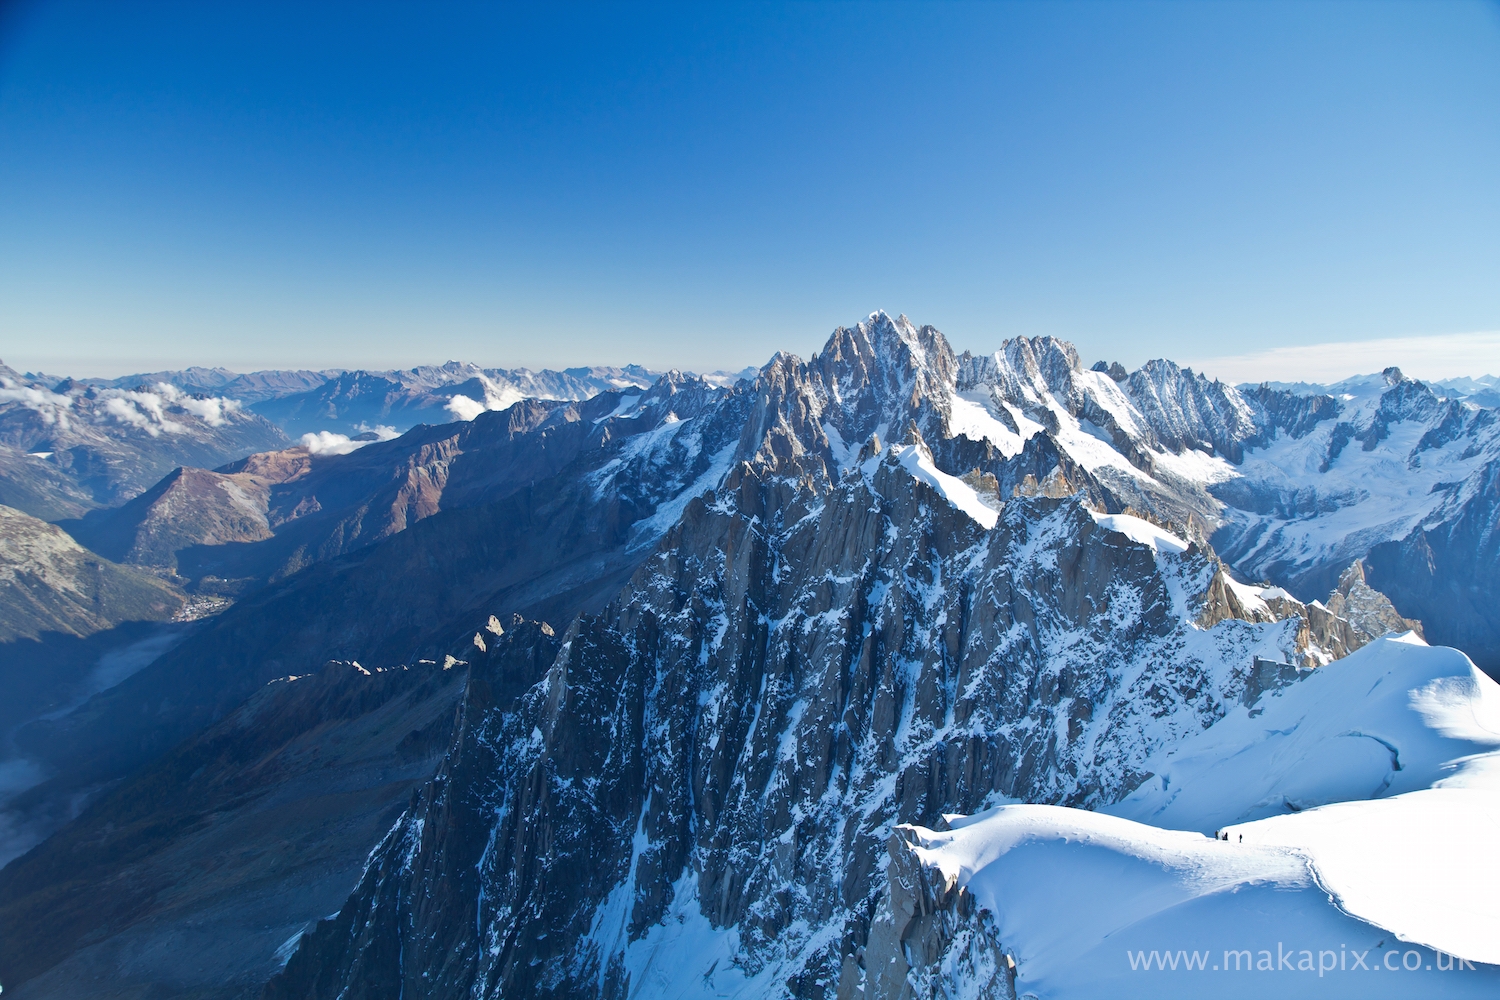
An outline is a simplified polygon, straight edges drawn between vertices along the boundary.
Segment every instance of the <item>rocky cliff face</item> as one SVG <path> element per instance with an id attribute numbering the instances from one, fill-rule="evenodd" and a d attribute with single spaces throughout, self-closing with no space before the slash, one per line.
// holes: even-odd
<path id="1" fill-rule="evenodd" d="M 1175 734 L 1198 730 L 1243 694 L 1256 657 L 1292 657 L 1297 623 L 1225 621 L 1204 632 L 1189 624 L 1216 565 L 1197 549 L 1162 538 L 1154 547 L 1112 529 L 1078 499 L 1013 501 L 990 532 L 906 470 L 899 447 L 824 489 L 783 461 L 741 466 L 716 493 L 694 503 L 607 611 L 575 621 L 547 675 L 513 706 L 488 708 L 482 691 L 465 699 L 465 737 L 453 746 L 445 774 L 434 782 L 374 855 L 359 888 L 336 920 L 320 926 L 270 989 L 269 996 L 373 996 L 420 988 L 428 995 L 620 996 L 653 993 L 665 976 L 725 987 L 751 980 L 770 993 L 825 997 L 861 978 L 871 916 L 884 889 L 883 850 L 894 824 L 972 811 L 1007 797 L 1082 804 L 1109 802 L 1141 781 L 1140 761 Z"/>
<path id="2" fill-rule="evenodd" d="M 956 996 L 978 1000 L 1016 1000 L 1015 958 L 1005 952 L 991 915 L 978 906 L 972 894 L 951 874 L 925 861 L 913 848 L 921 843 L 916 829 L 906 825 L 896 827 L 888 844 L 889 861 L 886 893 L 872 923 L 866 961 L 869 971 L 861 991 L 851 974 L 841 984 L 839 1000 L 861 996 L 874 1000 L 938 1000 Z"/>

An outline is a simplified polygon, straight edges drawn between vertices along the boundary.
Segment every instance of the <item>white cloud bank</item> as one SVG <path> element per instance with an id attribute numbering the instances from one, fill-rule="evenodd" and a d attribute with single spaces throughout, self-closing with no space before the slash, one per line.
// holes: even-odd
<path id="1" fill-rule="evenodd" d="M 1500 373 L 1500 331 L 1404 337 L 1279 347 L 1253 352 L 1188 360 L 1180 363 L 1229 383 L 1279 381 L 1334 382 L 1355 375 L 1376 373 L 1391 365 L 1397 366 L 1408 376 L 1429 380 Z"/>
<path id="2" fill-rule="evenodd" d="M 446 405 L 445 409 L 461 421 L 471 421 L 481 413 L 486 412 L 487 406 L 463 394 L 455 394 Z"/>
<path id="3" fill-rule="evenodd" d="M 162 433 L 178 434 L 190 429 L 170 415 L 191 414 L 215 429 L 224 426 L 242 407 L 238 401 L 222 397 L 196 398 L 167 383 L 157 383 L 154 388 L 133 390 L 107 389 L 96 392 L 95 422 L 103 423 L 107 421 L 134 428 L 156 438 Z M 0 405 L 15 402 L 38 413 L 44 422 L 68 429 L 70 415 L 80 413 L 86 405 L 80 396 L 59 394 L 43 389 L 17 385 L 9 378 L 0 378 Z"/>
<path id="4" fill-rule="evenodd" d="M 507 383 L 496 382 L 481 373 L 476 376 L 484 388 L 485 401 L 481 402 L 462 394 L 454 394 L 444 408 L 459 421 L 471 421 L 483 412 L 504 410 L 525 397 L 516 387 Z"/>
<path id="5" fill-rule="evenodd" d="M 326 430 L 302 435 L 298 443 L 313 455 L 344 455 L 372 443 L 389 440 L 399 436 L 393 427 L 385 425 L 369 428 L 361 424 L 359 429 L 364 433 L 372 432 L 377 436 L 355 439 L 343 434 Z"/>

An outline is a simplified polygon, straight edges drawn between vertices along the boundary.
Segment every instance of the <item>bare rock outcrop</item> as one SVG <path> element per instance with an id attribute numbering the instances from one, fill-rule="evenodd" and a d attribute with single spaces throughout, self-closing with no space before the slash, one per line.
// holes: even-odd
<path id="1" fill-rule="evenodd" d="M 846 961 L 846 973 L 841 979 L 837 1000 L 947 1000 L 958 996 L 970 1000 L 1015 1000 L 1015 960 L 1003 948 L 989 913 L 979 909 L 973 896 L 951 874 L 923 861 L 917 849 L 916 833 L 910 826 L 897 826 L 888 842 L 889 863 L 886 892 L 870 928 L 869 941 L 861 956 L 867 971 L 860 989 L 854 955 Z"/>

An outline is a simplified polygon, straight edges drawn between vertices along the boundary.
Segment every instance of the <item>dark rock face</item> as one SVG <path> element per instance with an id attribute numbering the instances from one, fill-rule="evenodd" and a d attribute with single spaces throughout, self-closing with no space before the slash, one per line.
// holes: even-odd
<path id="1" fill-rule="evenodd" d="M 1338 400 L 1326 394 L 1301 395 L 1260 385 L 1244 393 L 1244 398 L 1260 416 L 1257 421 L 1259 443 L 1265 443 L 1273 437 L 1275 431 L 1281 430 L 1294 439 L 1305 437 L 1322 421 L 1335 418 L 1344 410 Z"/>
<path id="2" fill-rule="evenodd" d="M 1195 448 L 1223 455 L 1232 462 L 1241 462 L 1246 442 L 1255 440 L 1261 434 L 1252 410 L 1235 389 L 1164 360 L 1153 360 L 1130 375 L 1125 385 L 1129 395 L 1151 427 L 1159 444 L 1175 452 Z"/>
<path id="3" fill-rule="evenodd" d="M 1372 548 L 1364 564 L 1371 584 L 1389 596 L 1401 613 L 1422 619 L 1428 641 L 1460 647 L 1492 675 L 1500 674 L 1500 613 L 1496 600 L 1500 583 L 1500 461 L 1485 466 L 1455 492 L 1437 523 L 1424 525 L 1399 541 L 1386 541 Z"/>
<path id="4" fill-rule="evenodd" d="M 1336 617 L 1346 620 L 1360 638 L 1360 645 L 1388 634 L 1414 631 L 1419 637 L 1425 633 L 1421 621 L 1404 618 L 1396 611 L 1392 602 L 1386 594 L 1368 585 L 1363 561 L 1355 561 L 1342 575 L 1326 603 L 1327 611 Z"/>
<path id="5" fill-rule="evenodd" d="M 862 993 L 841 983 L 839 1000 L 862 996 L 872 1000 L 938 1000 L 955 996 L 972 997 L 976 1000 L 1015 1000 L 1015 959 L 1004 952 L 989 912 L 979 909 L 973 896 L 952 875 L 924 862 L 912 847 L 922 847 L 918 831 L 906 825 L 896 827 L 889 842 L 888 888 L 871 928 L 867 965 L 870 971 Z"/>
<path id="6" fill-rule="evenodd" d="M 268 990 L 270 996 L 336 993 L 353 972 L 362 980 L 351 996 L 382 996 L 377 985 L 398 980 L 406 955 L 383 939 L 384 926 L 360 925 L 377 910 L 383 915 L 414 907 L 435 935 L 420 944 L 423 989 L 453 990 L 455 982 L 472 980 L 475 969 L 474 933 L 486 900 L 479 879 L 492 855 L 535 868 L 537 847 L 549 848 L 554 834 L 576 837 L 585 831 L 548 831 L 542 842 L 511 825 L 503 838 L 496 825 L 505 819 L 526 820 L 523 810 L 509 810 L 501 817 L 488 808 L 486 791 L 513 771 L 497 726 L 514 717 L 522 699 L 549 670 L 561 645 L 553 629 L 541 623 L 514 621 L 501 638 L 498 625 L 476 634 L 474 647 L 464 651 L 470 660 L 467 687 L 459 707 L 452 747 L 436 777 L 414 797 L 407 814 L 433 815 L 434 824 L 398 824 L 371 856 L 356 892 L 335 916 L 319 922 L 307 938 L 318 945 L 300 948 Z M 428 863 L 434 895 L 420 900 L 403 897 L 387 866 L 401 867 L 419 849 Z M 514 858 L 518 847 L 525 858 Z M 546 786 L 533 790 L 546 795 Z"/>

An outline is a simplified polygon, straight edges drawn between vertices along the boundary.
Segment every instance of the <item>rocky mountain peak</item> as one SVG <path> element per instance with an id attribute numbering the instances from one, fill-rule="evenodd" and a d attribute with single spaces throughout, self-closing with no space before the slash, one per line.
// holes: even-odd
<path id="1" fill-rule="evenodd" d="M 916 327 L 905 317 L 876 312 L 855 326 L 836 329 L 820 352 L 807 362 L 783 351 L 772 358 L 746 392 L 754 396 L 753 412 L 743 431 L 739 454 L 757 467 L 816 475 L 826 481 L 836 480 L 840 470 L 854 462 L 860 446 L 874 436 L 899 436 L 913 419 L 921 429 L 940 430 L 956 375 L 956 359 L 944 336 L 932 326 Z"/>
<path id="2" fill-rule="evenodd" d="M 1150 360 L 1123 383 L 1131 399 L 1146 418 L 1163 446 L 1177 452 L 1192 448 L 1225 455 L 1232 463 L 1241 461 L 1245 443 L 1257 436 L 1258 430 L 1251 408 L 1235 388 L 1179 366 L 1168 360 Z"/>
<path id="3" fill-rule="evenodd" d="M 978 357 L 965 353 L 960 365 L 959 386 L 964 389 L 980 384 L 992 386 L 1001 397 L 1023 407 L 1052 396 L 1062 401 L 1076 401 L 1082 398 L 1074 376 L 1083 370 L 1076 348 L 1068 342 L 1049 336 L 1019 337 L 1008 340 L 992 355 Z"/>
<path id="4" fill-rule="evenodd" d="M 952 349 L 941 333 L 931 326 L 916 327 L 903 315 L 894 319 L 879 310 L 853 328 L 839 327 L 830 337 L 822 352 L 814 356 L 809 366 L 828 393 L 846 411 L 877 412 L 888 417 L 896 408 L 917 406 L 923 400 L 939 399 L 954 382 L 957 364 Z"/>
<path id="5" fill-rule="evenodd" d="M 1097 362 L 1092 366 L 1091 370 L 1109 375 L 1111 379 L 1118 383 L 1124 381 L 1128 376 L 1128 371 L 1117 361 L 1107 363 L 1102 360 Z"/>

